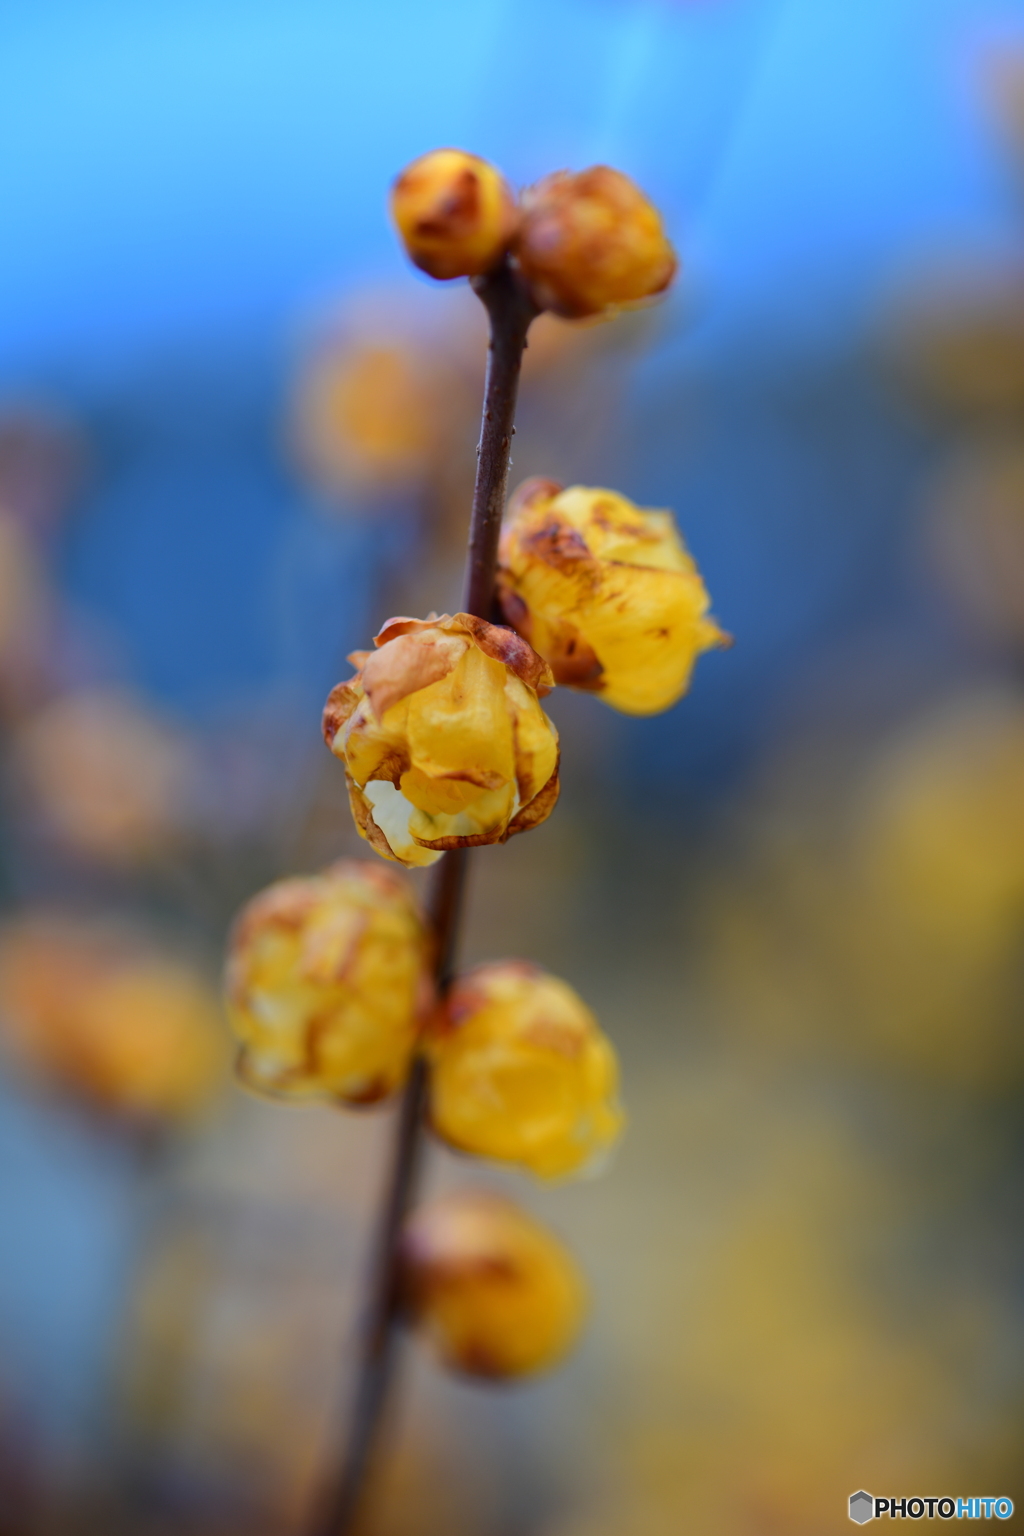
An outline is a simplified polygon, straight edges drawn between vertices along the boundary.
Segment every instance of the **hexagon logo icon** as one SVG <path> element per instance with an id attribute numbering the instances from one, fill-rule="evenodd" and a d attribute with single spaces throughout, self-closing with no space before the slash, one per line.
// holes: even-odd
<path id="1" fill-rule="evenodd" d="M 874 1514 L 874 1501 L 872 1496 L 864 1490 L 861 1490 L 849 1497 L 849 1518 L 856 1523 L 862 1524 L 872 1519 Z"/>

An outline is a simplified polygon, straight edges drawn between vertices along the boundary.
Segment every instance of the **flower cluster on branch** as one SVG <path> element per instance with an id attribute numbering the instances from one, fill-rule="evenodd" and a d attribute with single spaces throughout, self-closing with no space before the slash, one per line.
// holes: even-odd
<path id="1" fill-rule="evenodd" d="M 393 184 L 391 212 L 411 260 L 437 280 L 471 277 L 497 328 L 504 303 L 516 341 L 502 351 L 508 423 L 496 442 L 486 410 L 474 519 L 470 613 L 387 620 L 370 649 L 350 656 L 355 674 L 332 689 L 322 719 L 327 746 L 343 766 L 355 826 L 376 854 L 407 867 L 433 864 L 448 852 L 497 843 L 544 823 L 559 797 L 559 742 L 540 701 L 558 684 L 586 690 L 627 715 L 649 715 L 668 709 L 686 692 L 697 656 L 730 640 L 710 616 L 708 593 L 669 512 L 642 509 L 616 491 L 532 480 L 511 500 L 495 565 L 497 521 L 487 522 L 503 499 L 514 392 L 526 323 L 543 309 L 568 319 L 598 317 L 657 298 L 676 274 L 676 259 L 656 209 L 628 177 L 605 166 L 551 175 L 517 197 L 497 168 L 471 154 L 444 148 L 415 160 Z M 257 896 L 239 916 L 229 950 L 227 989 L 246 1084 L 277 1095 L 367 1105 L 408 1084 L 414 1137 L 422 1117 L 439 1139 L 457 1151 L 556 1179 L 579 1172 L 610 1150 L 622 1129 L 615 1050 L 584 1002 L 566 983 L 521 960 L 497 961 L 450 978 L 445 955 L 451 936 L 429 931 L 399 873 L 349 861 L 310 878 L 283 880 Z M 474 1191 L 416 1210 L 399 1233 L 383 1286 L 388 1308 L 397 1273 L 402 1309 L 453 1369 L 492 1379 L 519 1376 L 554 1364 L 575 1340 L 585 1312 L 585 1289 L 570 1255 L 556 1239 L 508 1201 Z"/>

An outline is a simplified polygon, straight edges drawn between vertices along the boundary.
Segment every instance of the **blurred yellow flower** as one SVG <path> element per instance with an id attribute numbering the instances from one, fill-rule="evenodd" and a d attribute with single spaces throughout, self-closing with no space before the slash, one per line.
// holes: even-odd
<path id="1" fill-rule="evenodd" d="M 445 1366 L 465 1374 L 492 1379 L 513 1378 L 541 1371 L 557 1363 L 575 1343 L 587 1310 L 586 1287 L 571 1255 L 553 1235 L 509 1201 L 485 1192 L 465 1192 L 445 1197 L 413 1213 L 404 1233 L 401 1250 L 405 1299 L 412 1322 L 431 1340 Z"/>
<path id="2" fill-rule="evenodd" d="M 1019 932 L 1024 902 L 1024 711 L 1016 695 L 995 690 L 955 699 L 907 728 L 878 756 L 865 789 L 858 840 L 862 870 L 871 883 L 872 895 L 900 912 L 902 921 L 941 945 L 991 954 Z"/>
<path id="3" fill-rule="evenodd" d="M 551 688 L 551 673 L 540 657 L 513 631 L 462 613 L 425 620 L 394 618 L 376 636 L 377 651 L 353 653 L 356 676 L 332 690 L 324 712 L 324 735 L 330 749 L 345 765 L 352 810 L 359 832 L 382 855 L 410 866 L 430 864 L 446 849 L 498 843 L 547 819 L 558 796 L 558 737 L 537 700 Z"/>
<path id="4" fill-rule="evenodd" d="M 1015 426 L 1024 402 L 1024 290 L 1018 273 L 982 268 L 978 270 L 917 272 L 911 284 L 900 287 L 884 320 L 883 335 L 889 362 L 897 381 L 916 403 L 965 423 L 990 424 L 1001 421 Z"/>
<path id="5" fill-rule="evenodd" d="M 296 399 L 294 437 L 303 468 L 318 485 L 329 491 L 350 489 L 358 493 L 401 489 L 419 482 L 428 471 L 443 423 L 444 401 L 438 399 L 435 375 L 412 343 L 383 336 L 351 341 L 349 345 L 322 349 L 302 378 Z"/>
<path id="6" fill-rule="evenodd" d="M 601 164 L 575 174 L 561 171 L 545 178 L 522 194 L 522 221 L 513 246 L 519 266 L 539 306 L 569 318 L 583 318 L 649 300 L 665 291 L 677 271 L 677 261 L 657 210 L 628 176 Z"/>
<path id="7" fill-rule="evenodd" d="M 427 937 L 409 892 L 399 877 L 375 864 L 341 861 L 318 875 L 281 880 L 257 894 L 240 913 L 231 935 L 226 972 L 226 994 L 229 1017 L 242 1046 L 238 1069 L 245 1084 L 259 1091 L 290 1097 L 322 1097 L 353 1104 L 374 1103 L 404 1083 L 412 1058 L 420 1019 L 430 997 Z"/>
<path id="8" fill-rule="evenodd" d="M 1011 689 L 989 688 L 950 698 L 906 722 L 858 759 L 845 736 L 834 742 L 819 735 L 789 743 L 771 770 L 772 796 L 761 818 L 768 833 L 748 841 L 749 864 L 719 876 L 705 891 L 705 912 L 711 921 L 700 949 L 713 987 L 738 1030 L 773 1040 L 777 1049 L 835 1052 L 877 1073 L 910 1074 L 921 1083 L 955 1085 L 956 1094 L 1004 1094 L 1020 1083 L 1024 1062 L 1024 1037 L 1020 1029 L 1020 951 L 1024 925 L 1024 704 Z M 838 768 L 840 751 L 851 761 Z"/>
<path id="9" fill-rule="evenodd" d="M 408 254 L 415 264 L 437 280 L 483 274 L 497 264 L 507 248 L 518 224 L 518 211 L 512 191 L 495 166 L 477 156 L 456 149 L 438 149 L 413 160 L 399 175 L 392 186 L 391 211 Z"/>
<path id="10" fill-rule="evenodd" d="M 432 1020 L 425 1042 L 431 1068 L 429 1114 L 434 1132 L 455 1148 L 475 1155 L 521 1164 L 541 1177 L 555 1177 L 575 1172 L 609 1147 L 620 1134 L 623 1118 L 617 1103 L 617 1064 L 613 1048 L 587 1007 L 569 985 L 526 962 L 510 961 L 484 964 L 457 980 Z"/>
<path id="11" fill-rule="evenodd" d="M 133 1117 L 164 1119 L 186 1115 L 200 1106 L 219 1082 L 224 1061 L 222 1020 L 210 988 L 190 967 L 156 953 L 137 938 L 99 924 L 42 914 L 13 921 L 0 934 L 0 1008 L 6 1041 L 25 1066 L 52 1077 L 106 1109 Z"/>
<path id="12" fill-rule="evenodd" d="M 15 764 L 37 811 L 54 836 L 76 853 L 105 862 L 124 863 L 160 851 L 182 827 L 193 767 L 185 741 L 128 696 L 112 691 L 87 691 L 58 697 L 33 716 L 21 729 L 15 743 Z"/>
<path id="13" fill-rule="evenodd" d="M 539 479 L 526 482 L 512 500 L 501 544 L 498 590 L 505 617 L 550 664 L 556 682 L 595 692 L 615 709 L 639 716 L 666 710 L 686 692 L 697 655 L 711 647 L 729 645 L 729 639 L 708 615 L 709 596 L 668 512 L 643 510 L 613 491 L 575 486 L 564 490 L 552 482 Z"/>

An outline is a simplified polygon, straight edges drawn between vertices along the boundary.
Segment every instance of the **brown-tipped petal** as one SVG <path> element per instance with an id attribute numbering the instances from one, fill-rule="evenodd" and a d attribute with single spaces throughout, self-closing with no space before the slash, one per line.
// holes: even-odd
<path id="1" fill-rule="evenodd" d="M 450 635 L 466 634 L 486 654 L 506 665 L 541 696 L 551 691 L 553 681 L 546 663 L 519 634 L 505 626 L 496 625 L 468 613 L 457 613 L 453 615 L 443 614 L 427 620 L 397 617 L 388 620 L 375 638 L 375 646 L 384 647 L 400 637 L 425 634 L 434 631 Z"/>
<path id="2" fill-rule="evenodd" d="M 551 814 L 558 799 L 560 790 L 560 780 L 559 767 L 556 762 L 556 768 L 545 785 L 533 799 L 519 811 L 510 823 L 507 832 L 507 837 L 532 829 L 546 820 Z"/>
<path id="3" fill-rule="evenodd" d="M 583 581 L 592 587 L 600 577 L 600 565 L 591 554 L 585 539 L 577 529 L 554 515 L 548 515 L 523 532 L 521 541 L 524 548 L 530 555 L 575 581 Z"/>
<path id="4" fill-rule="evenodd" d="M 544 697 L 555 686 L 548 663 L 512 628 L 493 624 L 472 615 L 459 613 L 450 621 L 469 633 L 483 652 L 506 666 L 540 697 Z"/>
<path id="5" fill-rule="evenodd" d="M 391 861 L 402 862 L 393 851 L 384 834 L 377 825 L 373 817 L 373 806 L 361 789 L 346 771 L 346 780 L 353 819 L 359 833 L 379 855 Z"/>
<path id="6" fill-rule="evenodd" d="M 415 632 L 401 632 L 390 639 L 369 657 L 362 671 L 362 684 L 378 720 L 394 705 L 408 696 L 447 676 L 456 665 L 465 648 L 458 638 L 434 627 Z"/>
<path id="7" fill-rule="evenodd" d="M 322 729 L 325 742 L 330 749 L 339 731 L 348 720 L 358 705 L 360 696 L 350 681 L 338 683 L 331 691 L 325 705 L 322 718 Z"/>
<path id="8" fill-rule="evenodd" d="M 604 668 L 596 653 L 573 625 L 567 623 L 552 627 L 549 643 L 549 659 L 556 683 L 586 691 L 601 691 L 603 683 Z"/>
<path id="9" fill-rule="evenodd" d="M 423 620 L 407 616 L 394 616 L 385 621 L 374 638 L 374 646 L 380 648 L 401 635 L 419 633 L 427 629 L 438 628 L 450 622 L 450 615 L 444 614 Z"/>
<path id="10" fill-rule="evenodd" d="M 524 509 L 538 502 L 549 501 L 558 495 L 563 488 L 559 483 L 541 476 L 534 476 L 521 483 L 509 499 L 506 510 L 506 519 L 512 520 Z"/>

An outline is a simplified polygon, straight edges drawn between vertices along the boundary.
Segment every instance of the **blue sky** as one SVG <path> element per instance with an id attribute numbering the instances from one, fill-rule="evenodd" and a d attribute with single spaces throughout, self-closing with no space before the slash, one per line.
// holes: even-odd
<path id="1" fill-rule="evenodd" d="M 781 313 L 808 280 L 839 283 L 850 297 L 903 254 L 937 240 L 998 245 L 1010 216 L 1007 186 L 979 102 L 977 67 L 984 46 L 1024 25 L 1024 6 L 983 0 L 641 0 L 534 0 L 364 6 L 316 0 L 8 0 L 0 9 L 0 131 L 5 148 L 0 176 L 6 233 L 0 247 L 0 378 L 24 378 L 46 357 L 103 360 L 172 337 L 278 323 L 302 304 L 352 278 L 402 271 L 384 216 L 382 190 L 397 167 L 428 145 L 453 141 L 494 157 L 520 182 L 554 167 L 611 158 L 638 177 L 665 206 L 680 244 L 717 302 L 717 324 L 743 324 L 750 308 Z"/>

